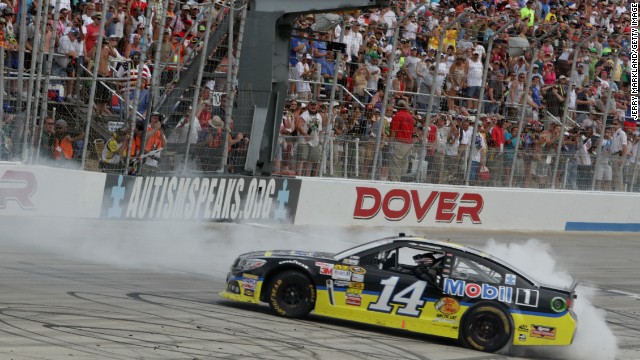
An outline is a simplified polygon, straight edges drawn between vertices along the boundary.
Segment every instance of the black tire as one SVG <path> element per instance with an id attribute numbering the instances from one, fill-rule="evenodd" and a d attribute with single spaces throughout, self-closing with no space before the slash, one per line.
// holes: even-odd
<path id="1" fill-rule="evenodd" d="M 510 341 L 512 332 L 512 326 L 508 316 L 503 310 L 493 305 L 486 304 L 477 306 L 469 310 L 464 316 L 460 333 L 460 337 L 465 346 L 475 350 L 487 352 L 495 352 L 501 349 Z"/>
<path id="2" fill-rule="evenodd" d="M 270 305 L 279 315 L 287 317 L 301 317 L 306 315 L 315 307 L 316 290 L 310 279 L 304 274 L 298 271 L 292 270 L 282 272 L 276 275 L 270 283 L 268 295 Z"/>

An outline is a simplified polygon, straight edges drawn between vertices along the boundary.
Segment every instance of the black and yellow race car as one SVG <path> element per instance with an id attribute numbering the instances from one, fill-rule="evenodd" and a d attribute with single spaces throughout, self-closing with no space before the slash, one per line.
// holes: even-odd
<path id="1" fill-rule="evenodd" d="M 572 310 L 576 285 L 563 289 L 542 285 L 508 264 L 484 252 L 462 245 L 400 234 L 399 237 L 387 238 L 360 245 L 336 254 L 299 251 L 262 251 L 243 254 L 234 261 L 227 278 L 226 290 L 219 294 L 225 299 L 253 303 L 267 302 L 280 316 L 301 317 L 312 311 L 319 315 L 456 339 L 469 348 L 490 352 L 497 351 L 508 345 L 569 345 L 573 340 L 578 321 Z"/>

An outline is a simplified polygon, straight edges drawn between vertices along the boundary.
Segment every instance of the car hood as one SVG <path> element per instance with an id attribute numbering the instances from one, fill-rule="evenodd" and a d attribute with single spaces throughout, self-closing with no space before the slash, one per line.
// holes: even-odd
<path id="1" fill-rule="evenodd" d="M 301 258 L 299 257 L 309 258 L 326 259 L 328 260 L 333 258 L 334 254 L 330 253 L 322 252 L 307 251 L 291 250 L 266 250 L 264 251 L 256 251 L 247 253 L 240 255 L 241 258 L 245 258 L 258 257 L 262 258 L 267 257 L 290 257 Z"/>

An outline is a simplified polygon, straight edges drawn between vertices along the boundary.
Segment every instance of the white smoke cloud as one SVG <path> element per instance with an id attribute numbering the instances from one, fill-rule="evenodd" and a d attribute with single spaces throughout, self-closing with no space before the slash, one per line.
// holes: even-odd
<path id="1" fill-rule="evenodd" d="M 618 348 L 615 336 L 605 321 L 605 312 L 595 307 L 592 302 L 595 293 L 594 289 L 584 286 L 576 287 L 577 298 L 574 304 L 574 310 L 578 319 L 578 328 L 573 344 L 564 348 L 553 347 L 545 348 L 530 347 L 526 351 L 538 356 L 546 358 L 569 359 L 615 359 Z M 536 239 L 531 239 L 523 243 L 515 243 L 501 244 L 489 239 L 485 251 L 513 265 L 538 281 L 548 285 L 561 286 L 571 286 L 573 279 L 567 270 L 561 267 L 553 257 L 551 246 Z"/>

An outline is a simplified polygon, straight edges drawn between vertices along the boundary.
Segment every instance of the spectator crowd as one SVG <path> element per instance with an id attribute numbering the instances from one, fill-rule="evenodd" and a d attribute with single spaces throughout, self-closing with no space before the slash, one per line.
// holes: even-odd
<path id="1" fill-rule="evenodd" d="M 299 17 L 294 25 L 289 58 L 290 89 L 277 148 L 275 171 L 283 174 L 313 176 L 324 175 L 369 179 L 455 184 L 590 189 L 638 191 L 637 160 L 639 134 L 630 116 L 630 2 L 626 0 L 437 0 L 394 0 L 389 7 L 330 14 L 309 14 Z M 100 82 L 95 95 L 95 115 L 111 116 L 114 94 L 136 103 L 141 118 L 149 111 L 151 76 L 161 66 L 159 86 L 169 90 L 179 74 L 203 45 L 206 21 L 212 10 L 216 25 L 225 12 L 225 1 L 198 2 L 169 0 L 165 12 L 162 1 L 122 0 L 87 2 L 57 1 L 46 7 L 46 32 L 42 34 L 45 54 L 53 55 L 52 75 L 58 76 L 67 100 L 85 102 L 88 95 L 77 78 L 97 71 L 100 77 L 128 79 L 124 81 Z M 205 159 L 223 152 L 245 152 L 248 138 L 238 131 L 222 137 L 227 106 L 213 95 L 223 89 L 210 81 L 201 89 L 194 120 L 185 115 L 166 137 L 162 126 L 149 124 L 146 139 L 154 138 L 151 152 L 169 142 L 194 144 L 200 150 L 201 170 L 211 170 Z M 18 68 L 21 7 L 19 1 L 5 0 L 0 3 L 0 45 L 6 50 L 5 69 Z M 81 134 L 47 135 L 47 126 L 58 128 L 54 119 L 43 127 L 41 156 L 52 158 L 78 157 L 60 146 L 63 139 L 79 139 Z M 29 68 L 36 34 L 38 2 L 28 3 L 24 68 Z M 105 164 L 124 158 L 121 143 L 131 136 L 116 132 L 100 157 Z M 234 59 L 224 55 L 215 71 L 223 73 Z M 594 33 L 594 37 L 578 49 L 577 44 Z M 102 30 L 103 44 L 96 44 Z M 104 28 L 100 26 L 106 5 Z M 143 69 L 138 83 L 138 65 Z M 336 95 L 330 95 L 335 80 Z M 229 167 L 241 169 L 240 162 Z M 100 67 L 93 69 L 99 56 Z M 15 92 L 14 83 L 7 92 Z M 160 64 L 155 63 L 157 50 Z"/>
<path id="2" fill-rule="evenodd" d="M 389 7 L 344 13 L 305 15 L 298 19 L 291 42 L 289 69 L 290 78 L 289 103 L 281 126 L 277 168 L 284 173 L 312 176 L 320 174 L 371 179 L 456 184 L 578 189 L 631 190 L 640 136 L 630 115 L 630 6 L 627 0 L 527 0 L 492 1 L 470 0 L 418 1 L 392 1 Z M 330 91 L 334 78 L 339 86 L 332 100 Z M 578 44 L 593 34 L 592 39 L 578 48 Z M 385 91 L 390 101 L 384 105 Z"/>

